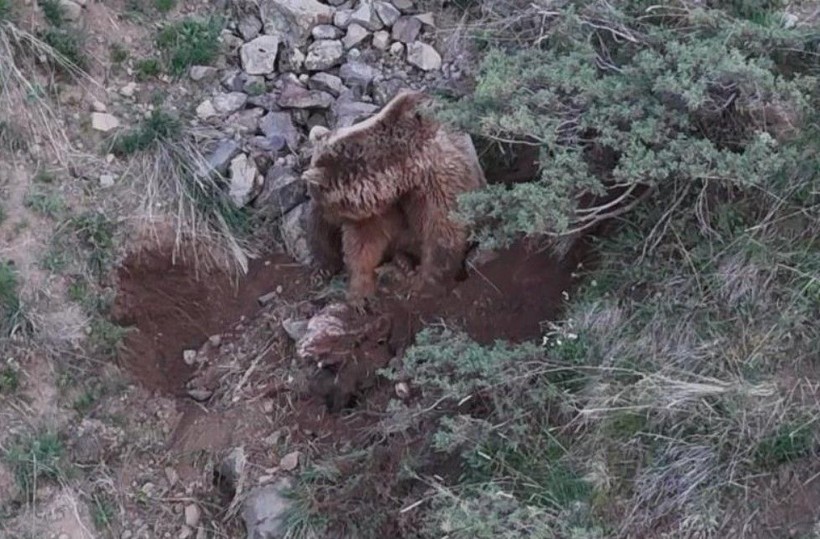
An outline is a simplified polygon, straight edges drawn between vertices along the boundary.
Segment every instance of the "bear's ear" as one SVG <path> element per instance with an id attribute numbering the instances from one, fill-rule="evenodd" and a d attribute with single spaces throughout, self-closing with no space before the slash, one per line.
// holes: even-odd
<path id="1" fill-rule="evenodd" d="M 310 131 L 309 136 L 309 142 L 314 143 L 327 139 L 330 133 L 329 129 L 323 126 L 318 125 L 313 127 Z"/>

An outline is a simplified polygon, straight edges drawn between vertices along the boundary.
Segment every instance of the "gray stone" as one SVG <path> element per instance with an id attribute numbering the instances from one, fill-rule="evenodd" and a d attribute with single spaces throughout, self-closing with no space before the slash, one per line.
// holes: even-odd
<path id="1" fill-rule="evenodd" d="M 108 132 L 118 128 L 120 126 L 120 122 L 117 117 L 109 113 L 93 112 L 91 115 L 91 119 L 92 129 L 103 132 Z"/>
<path id="2" fill-rule="evenodd" d="M 326 24 L 332 22 L 335 10 L 331 7 L 314 0 L 260 0 L 259 6 L 264 28 L 266 34 L 281 36 L 287 43 L 293 46 L 298 46 L 306 44 L 313 27 L 319 24 Z"/>
<path id="3" fill-rule="evenodd" d="M 369 31 L 357 23 L 352 23 L 348 26 L 346 35 L 342 40 L 345 49 L 349 49 L 357 45 L 366 39 L 369 35 Z"/>
<path id="4" fill-rule="evenodd" d="M 247 533 L 247 539 L 281 539 L 285 534 L 284 517 L 290 508 L 292 502 L 284 493 L 291 488 L 291 482 L 287 479 L 281 479 L 275 483 L 255 488 L 249 494 L 242 507 L 242 515 Z"/>
<path id="5" fill-rule="evenodd" d="M 236 132 L 244 134 L 255 134 L 260 126 L 260 119 L 265 113 L 264 109 L 256 107 L 239 111 L 228 117 L 226 124 L 227 128 Z"/>
<path id="6" fill-rule="evenodd" d="M 311 71 L 320 71 L 328 69 L 337 65 L 341 62 L 344 54 L 344 50 L 342 42 L 338 40 L 321 40 L 313 42 L 308 49 L 308 53 L 304 63 L 306 68 Z"/>
<path id="7" fill-rule="evenodd" d="M 408 84 L 404 80 L 397 78 L 391 78 L 374 83 L 373 95 L 377 104 L 384 105 L 390 101 L 402 89 L 408 88 Z"/>
<path id="8" fill-rule="evenodd" d="M 242 108 L 246 104 L 248 96 L 241 92 L 220 93 L 212 98 L 212 104 L 217 113 L 228 114 L 236 111 Z"/>
<path id="9" fill-rule="evenodd" d="M 218 114 L 211 100 L 209 99 L 199 104 L 196 108 L 196 113 L 198 117 L 202 120 L 206 120 L 217 115 Z"/>
<path id="10" fill-rule="evenodd" d="M 373 80 L 379 74 L 378 70 L 364 63 L 355 61 L 349 61 L 340 68 L 339 75 L 345 84 L 350 87 L 359 87 L 365 93 Z"/>
<path id="11" fill-rule="evenodd" d="M 427 13 L 418 14 L 413 17 L 418 20 L 425 26 L 432 27 L 430 28 L 435 28 L 435 23 L 434 14 L 431 12 L 425 12 Z"/>
<path id="12" fill-rule="evenodd" d="M 334 105 L 331 110 L 333 116 L 335 120 L 334 123 L 335 128 L 348 127 L 353 125 L 358 122 L 366 119 L 373 115 L 378 109 L 376 105 L 340 98 Z"/>
<path id="13" fill-rule="evenodd" d="M 275 153 L 285 149 L 287 146 L 286 140 L 280 136 L 276 135 L 271 137 L 259 136 L 253 137 L 248 140 L 249 144 L 258 150 L 268 153 Z"/>
<path id="14" fill-rule="evenodd" d="M 333 23 L 337 28 L 345 29 L 350 24 L 353 11 L 348 9 L 349 10 L 337 10 L 335 14 L 334 13 Z"/>
<path id="15" fill-rule="evenodd" d="M 376 31 L 383 28 L 383 23 L 379 18 L 373 5 L 372 0 L 362 0 L 358 7 L 351 13 L 348 24 L 356 23 L 371 31 Z"/>
<path id="16" fill-rule="evenodd" d="M 240 154 L 231 161 L 230 166 L 230 182 L 228 194 L 234 204 L 239 208 L 246 206 L 255 196 L 262 186 L 262 178 L 257 169 L 255 163 L 244 154 Z"/>
<path id="17" fill-rule="evenodd" d="M 317 90 L 327 92 L 334 96 L 338 96 L 344 89 L 343 81 L 337 76 L 327 73 L 321 72 L 313 75 L 308 82 L 308 87 L 313 90 Z"/>
<path id="18" fill-rule="evenodd" d="M 382 31 L 375 32 L 372 39 L 372 43 L 375 48 L 382 51 L 387 50 L 390 44 L 390 33 L 386 31 L 382 30 Z"/>
<path id="19" fill-rule="evenodd" d="M 307 200 L 306 186 L 299 176 L 289 167 L 275 165 L 267 171 L 264 188 L 252 205 L 256 208 L 264 208 L 267 216 L 275 219 L 287 213 Z"/>
<path id="20" fill-rule="evenodd" d="M 218 143 L 216 147 L 213 151 L 207 158 L 207 165 L 209 170 L 203 172 L 204 175 L 211 171 L 215 171 L 223 175 L 227 172 L 228 167 L 230 163 L 240 152 L 240 147 L 235 141 L 228 139 L 224 139 Z"/>
<path id="21" fill-rule="evenodd" d="M 301 71 L 307 58 L 300 48 L 289 48 L 280 54 L 280 61 L 279 68 L 280 72 L 297 72 Z"/>
<path id="22" fill-rule="evenodd" d="M 401 11 L 405 13 L 413 10 L 413 4 L 412 0 L 392 0 L 392 4 Z"/>
<path id="23" fill-rule="evenodd" d="M 422 24 L 416 17 L 404 16 L 398 19 L 392 28 L 392 38 L 397 41 L 407 44 L 415 42 L 420 32 Z"/>
<path id="24" fill-rule="evenodd" d="M 388 2 L 378 1 L 374 7 L 379 17 L 384 24 L 389 27 L 393 25 L 401 17 L 401 12 L 394 6 Z"/>
<path id="25" fill-rule="evenodd" d="M 240 57 L 242 66 L 245 72 L 251 75 L 264 75 L 272 73 L 275 69 L 277 52 L 280 44 L 279 38 L 271 35 L 263 35 L 243 45 L 240 49 Z"/>
<path id="26" fill-rule="evenodd" d="M 396 57 L 398 57 L 402 55 L 404 51 L 404 44 L 400 42 L 396 41 L 390 46 L 390 54 Z"/>
<path id="27" fill-rule="evenodd" d="M 282 90 L 277 103 L 284 108 L 310 109 L 312 108 L 325 109 L 329 108 L 334 102 L 333 96 L 325 92 L 314 90 L 309 90 L 297 84 L 288 82 Z"/>
<path id="28" fill-rule="evenodd" d="M 256 15 L 246 14 L 241 17 L 238 22 L 238 29 L 240 34 L 245 41 L 250 41 L 258 37 L 262 29 L 262 23 Z"/>
<path id="29" fill-rule="evenodd" d="M 225 54 L 232 55 L 245 43 L 242 38 L 234 34 L 229 29 L 224 29 L 220 34 L 220 39 L 222 43 L 221 48 Z"/>
<path id="30" fill-rule="evenodd" d="M 442 59 L 438 52 L 431 46 L 422 42 L 417 41 L 407 46 L 407 62 L 425 71 L 431 71 L 440 70 L 442 63 Z"/>
<path id="31" fill-rule="evenodd" d="M 110 174 L 101 174 L 99 180 L 100 186 L 104 188 L 108 188 L 112 187 L 115 183 L 115 179 L 114 175 Z"/>
<path id="32" fill-rule="evenodd" d="M 308 320 L 288 318 L 282 321 L 282 327 L 288 335 L 293 341 L 299 341 L 307 333 L 308 327 Z"/>
<path id="33" fill-rule="evenodd" d="M 189 70 L 189 75 L 192 80 L 198 82 L 207 80 L 211 80 L 215 79 L 218 74 L 218 69 L 212 66 L 208 66 L 194 65 Z"/>
<path id="34" fill-rule="evenodd" d="M 299 141 L 299 132 L 293 123 L 290 113 L 284 112 L 271 112 L 262 118 L 259 125 L 260 129 L 269 140 L 273 140 L 277 137 L 280 137 L 292 151 L 296 151 Z"/>
<path id="35" fill-rule="evenodd" d="M 313 258 L 309 246 L 306 233 L 306 221 L 309 211 L 308 207 L 310 203 L 308 202 L 297 206 L 284 215 L 280 229 L 285 246 L 285 248 L 290 255 L 301 264 L 308 265 L 312 263 Z"/>
<path id="36" fill-rule="evenodd" d="M 343 34 L 342 30 L 332 25 L 318 25 L 312 29 L 311 33 L 314 39 L 318 40 L 339 39 Z"/>
<path id="37" fill-rule="evenodd" d="M 58 5 L 64 19 L 70 22 L 76 22 L 82 17 L 82 6 L 71 0 L 59 0 Z"/>

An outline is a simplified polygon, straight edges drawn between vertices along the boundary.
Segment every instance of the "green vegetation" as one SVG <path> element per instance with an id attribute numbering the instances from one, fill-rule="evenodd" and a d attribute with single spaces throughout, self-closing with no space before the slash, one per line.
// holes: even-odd
<path id="1" fill-rule="evenodd" d="M 0 369 L 0 395 L 8 395 L 13 393 L 20 387 L 19 370 L 10 364 Z"/>
<path id="2" fill-rule="evenodd" d="M 58 61 L 54 62 L 55 66 L 60 69 L 64 69 L 63 62 L 67 62 L 77 68 L 83 69 L 86 65 L 86 55 L 84 51 L 84 39 L 77 31 L 57 28 L 49 28 L 42 33 L 41 38 L 43 42 L 53 48 L 56 53 L 61 57 Z"/>
<path id="3" fill-rule="evenodd" d="M 22 308 L 18 293 L 18 278 L 17 273 L 14 267 L 11 263 L 2 261 L 0 264 L 0 332 L 4 337 L 18 330 L 24 322 L 24 318 L 22 312 Z"/>
<path id="4" fill-rule="evenodd" d="M 178 119 L 156 108 L 147 119 L 143 120 L 141 124 L 127 133 L 118 136 L 113 142 L 111 151 L 118 155 L 129 155 L 147 150 L 165 141 L 171 141 L 180 134 L 181 126 Z"/>
<path id="5" fill-rule="evenodd" d="M 155 9 L 161 13 L 166 13 L 173 9 L 176 5 L 176 0 L 154 0 L 154 5 Z"/>
<path id="6" fill-rule="evenodd" d="M 36 213 L 53 219 L 62 216 L 66 209 L 65 202 L 59 194 L 54 192 L 35 188 L 28 193 L 24 199 L 24 205 Z"/>
<path id="7" fill-rule="evenodd" d="M 128 59 L 129 55 L 128 50 L 122 45 L 116 43 L 111 45 L 110 50 L 110 59 L 113 64 L 122 64 Z"/>
<path id="8" fill-rule="evenodd" d="M 804 470 L 817 449 L 820 406 L 813 397 L 816 381 L 794 373 L 812 373 L 820 336 L 816 322 L 820 313 L 820 96 L 817 27 L 783 27 L 782 3 L 762 1 L 649 3 L 637 0 L 616 3 L 585 0 L 548 8 L 528 2 L 484 3 L 471 35 L 482 51 L 475 90 L 459 102 L 442 98 L 436 112 L 440 118 L 474 134 L 490 159 L 538 150 L 541 175 L 530 182 L 495 186 L 463 197 L 460 213 L 476 226 L 476 239 L 493 248 L 523 238 L 562 238 L 610 224 L 605 233 L 593 238 L 596 269 L 584 271 L 582 288 L 573 291 L 564 316 L 539 343 L 479 345 L 457 332 L 432 329 L 419 334 L 402 367 L 385 372 L 392 381 L 410 380 L 416 399 L 391 403 L 374 436 L 379 449 L 402 455 L 401 470 L 389 467 L 374 449 L 364 456 L 344 451 L 307 466 L 294 491 L 297 501 L 288 529 L 296 538 L 333 528 L 357 537 L 379 537 L 397 525 L 414 530 L 414 536 L 458 538 L 693 536 L 730 537 L 739 524 L 779 518 L 759 511 L 761 475 Z"/>
<path id="9" fill-rule="evenodd" d="M 88 211 L 70 220 L 71 228 L 87 254 L 87 266 L 93 275 L 102 276 L 113 259 L 115 225 L 103 213 L 92 211 Z"/>
<path id="10" fill-rule="evenodd" d="M 221 21 L 217 19 L 202 20 L 192 19 L 186 19 L 181 21 L 167 24 L 160 31 L 157 36 L 157 46 L 164 56 L 167 71 L 176 76 L 182 75 L 191 65 L 208 65 L 215 59 L 219 52 L 219 36 L 223 26 Z"/>
<path id="11" fill-rule="evenodd" d="M 143 81 L 158 76 L 161 72 L 161 65 L 159 60 L 152 58 L 148 58 L 137 61 L 135 65 L 135 71 L 137 80 Z"/>
<path id="12" fill-rule="evenodd" d="M 51 25 L 58 28 L 62 26 L 65 22 L 63 8 L 60 4 L 59 0 L 39 0 L 38 4 L 42 8 L 43 14 L 47 22 Z"/>
<path id="13" fill-rule="evenodd" d="M 62 475 L 61 463 L 63 455 L 63 446 L 57 434 L 49 430 L 44 430 L 22 436 L 12 443 L 4 453 L 3 458 L 12 470 L 19 485 L 28 498 L 32 495 L 38 484 L 45 480 L 55 479 Z"/>

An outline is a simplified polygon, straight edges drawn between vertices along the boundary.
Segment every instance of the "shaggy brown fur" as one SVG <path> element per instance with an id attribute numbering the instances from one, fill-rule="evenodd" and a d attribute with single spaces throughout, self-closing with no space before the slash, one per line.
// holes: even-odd
<path id="1" fill-rule="evenodd" d="M 341 227 L 344 261 L 350 273 L 349 298 L 358 300 L 375 293 L 375 269 L 391 252 L 402 251 L 419 254 L 421 284 L 434 283 L 460 269 L 466 251 L 468 234 L 463 224 L 452 219 L 450 213 L 457 208 L 457 195 L 484 186 L 486 182 L 471 141 L 467 135 L 451 133 L 433 119 L 422 114 L 418 106 L 427 99 L 423 93 L 406 91 L 399 94 L 374 117 L 353 126 L 312 136 L 314 148 L 310 166 L 303 175 L 313 201 L 322 215 L 316 216 L 314 232 L 324 230 L 330 237 L 333 227 Z"/>

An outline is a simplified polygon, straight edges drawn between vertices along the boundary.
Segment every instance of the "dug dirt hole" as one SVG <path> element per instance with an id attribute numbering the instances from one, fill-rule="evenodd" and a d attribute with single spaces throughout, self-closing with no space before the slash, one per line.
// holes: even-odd
<path id="1" fill-rule="evenodd" d="M 270 255 L 251 262 L 247 274 L 237 279 L 220 270 L 204 270 L 190 262 L 175 260 L 167 249 L 135 253 L 127 256 L 117 272 L 118 290 L 111 316 L 117 324 L 129 328 L 124 338 L 120 362 L 144 387 L 171 395 L 184 396 L 184 386 L 194 370 L 183 359 L 184 350 L 197 350 L 210 336 L 223 333 L 245 317 L 250 317 L 260 309 L 258 297 L 279 289 L 281 300 L 288 301 L 305 297 L 310 286 L 309 277 L 303 268 L 283 255 Z"/>

